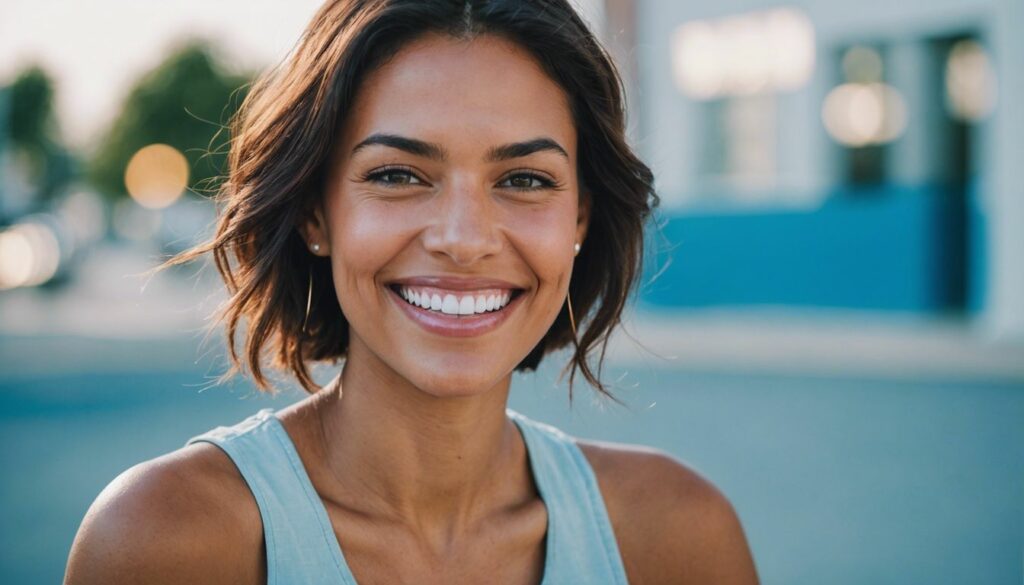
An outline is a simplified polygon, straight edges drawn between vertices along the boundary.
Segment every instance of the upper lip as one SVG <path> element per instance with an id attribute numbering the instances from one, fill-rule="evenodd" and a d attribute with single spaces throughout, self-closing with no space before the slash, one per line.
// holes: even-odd
<path id="1" fill-rule="evenodd" d="M 414 276 L 392 280 L 388 284 L 406 286 L 420 286 L 454 290 L 501 289 L 520 289 L 525 288 L 504 280 L 491 278 L 479 277 L 433 276 Z"/>

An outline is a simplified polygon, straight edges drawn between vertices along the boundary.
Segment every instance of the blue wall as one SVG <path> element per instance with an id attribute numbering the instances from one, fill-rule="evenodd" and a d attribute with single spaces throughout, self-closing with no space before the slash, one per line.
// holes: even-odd
<path id="1" fill-rule="evenodd" d="M 725 305 L 794 305 L 923 312 L 981 308 L 983 274 L 978 249 L 983 220 L 975 205 L 975 188 L 971 188 L 970 205 L 964 204 L 964 194 L 937 187 L 888 185 L 872 188 L 838 189 L 828 195 L 820 207 L 807 210 L 751 210 L 699 207 L 663 217 L 662 231 L 651 236 L 640 302 L 653 306 L 698 307 Z"/>
<path id="2" fill-rule="evenodd" d="M 985 214 L 986 210 L 982 199 L 985 192 L 985 187 L 980 177 L 976 177 L 969 181 L 967 189 L 968 211 L 968 255 L 969 279 L 967 305 L 968 310 L 973 313 L 979 312 L 984 308 L 987 298 L 988 252 Z"/>

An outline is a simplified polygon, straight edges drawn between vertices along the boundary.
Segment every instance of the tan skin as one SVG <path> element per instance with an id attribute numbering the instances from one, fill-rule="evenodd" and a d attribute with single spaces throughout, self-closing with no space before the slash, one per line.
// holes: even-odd
<path id="1" fill-rule="evenodd" d="M 338 142 L 325 202 L 300 230 L 332 264 L 335 290 L 352 329 L 348 359 L 339 378 L 321 392 L 278 412 L 327 510 L 350 567 L 360 583 L 539 583 L 543 573 L 547 511 L 534 483 L 521 435 L 505 414 L 512 370 L 548 329 L 563 306 L 574 261 L 573 243 L 585 241 L 589 207 L 576 175 L 576 133 L 565 94 L 522 48 L 488 35 L 467 42 L 429 34 L 403 48 L 396 58 L 366 78 Z M 136 466 L 109 484 L 88 512 L 70 554 L 66 583 L 266 583 L 261 519 L 256 503 L 233 463 L 218 448 L 202 442 Z M 577 441 L 596 473 L 631 584 L 704 583 L 746 585 L 758 582 L 742 527 L 727 499 L 697 473 L 663 452 L 636 446 Z M 392 279 L 420 275 L 484 276 L 506 280 L 524 289 L 525 300 L 498 329 L 465 340 L 426 332 L 398 310 L 385 285 Z M 372 133 L 396 134 L 439 145 L 445 158 L 424 157 L 382 144 L 352 150 Z M 548 137 L 565 152 L 548 149 L 510 160 L 488 161 L 484 155 L 494 146 Z"/>

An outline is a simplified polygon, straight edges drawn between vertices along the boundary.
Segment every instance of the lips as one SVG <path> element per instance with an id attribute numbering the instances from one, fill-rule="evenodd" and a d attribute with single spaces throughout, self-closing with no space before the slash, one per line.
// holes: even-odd
<path id="1" fill-rule="evenodd" d="M 433 287 L 456 291 L 466 291 L 487 289 L 520 290 L 525 288 L 514 283 L 504 280 L 492 278 L 476 277 L 432 276 L 418 276 L 395 279 L 389 282 L 388 285 Z"/>
<path id="2" fill-rule="evenodd" d="M 502 280 L 478 278 L 418 277 L 394 281 L 387 286 L 398 307 L 415 322 L 429 332 L 450 337 L 466 337 L 480 335 L 496 328 L 503 323 L 519 304 L 524 289 Z"/>

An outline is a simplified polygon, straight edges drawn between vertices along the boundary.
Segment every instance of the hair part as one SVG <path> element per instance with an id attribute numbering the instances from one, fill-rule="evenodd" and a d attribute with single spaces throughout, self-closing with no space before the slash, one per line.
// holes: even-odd
<path id="1" fill-rule="evenodd" d="M 568 96 L 577 134 L 580 193 L 590 204 L 588 235 L 575 262 L 569 292 L 580 334 L 575 336 L 565 307 L 547 332 L 515 370 L 535 370 L 546 353 L 572 344 L 575 350 L 568 364 L 570 404 L 577 371 L 599 392 L 621 404 L 600 379 L 610 333 L 618 326 L 629 295 L 636 286 L 642 265 L 644 225 L 658 201 L 651 172 L 626 143 L 622 79 L 608 54 L 566 0 L 328 0 L 315 15 L 292 53 L 277 67 L 260 76 L 233 120 L 227 175 L 215 196 L 220 212 L 213 238 L 169 259 L 160 268 L 184 263 L 210 253 L 230 295 L 213 324 L 225 323 L 231 368 L 221 377 L 222 382 L 247 367 L 259 389 L 272 392 L 262 369 L 266 357 L 275 368 L 291 372 L 308 393 L 319 391 L 307 368 L 307 361 L 336 361 L 347 355 L 349 328 L 333 289 L 329 259 L 310 255 L 296 226 L 323 200 L 324 182 L 335 143 L 362 80 L 410 42 L 431 31 L 465 41 L 484 34 L 498 35 L 526 49 Z M 235 343 L 243 322 L 246 326 L 242 353 Z M 311 289 L 312 299 L 305 330 L 307 299 Z M 598 352 L 596 371 L 587 358 Z"/>

